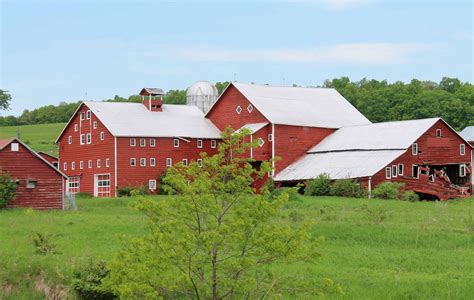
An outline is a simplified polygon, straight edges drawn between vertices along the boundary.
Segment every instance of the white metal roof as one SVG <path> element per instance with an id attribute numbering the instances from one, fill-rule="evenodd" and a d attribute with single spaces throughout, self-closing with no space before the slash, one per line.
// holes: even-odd
<path id="1" fill-rule="evenodd" d="M 464 140 L 472 142 L 473 140 L 474 142 L 474 126 L 469 126 L 465 128 L 459 133 Z"/>
<path id="2" fill-rule="evenodd" d="M 258 131 L 270 123 L 264 122 L 266 123 L 250 123 L 246 124 L 237 130 L 236 132 L 241 132 L 244 128 L 249 130 L 252 134 Z"/>
<path id="3" fill-rule="evenodd" d="M 318 88 L 284 87 L 238 83 L 232 83 L 270 122 L 275 124 L 316 127 L 333 128 L 338 128 L 346 126 L 369 124 L 372 123 L 334 89 L 330 88 Z"/>
<path id="4" fill-rule="evenodd" d="M 366 125 L 345 127 L 338 130 L 326 138 L 320 143 L 307 152 L 347 151 L 349 150 L 402 149 L 406 149 L 420 137 L 425 132 L 439 120 L 439 118 L 433 118 L 429 119 L 400 121 L 377 123 Z"/>
<path id="5" fill-rule="evenodd" d="M 375 151 L 357 151 L 341 152 L 313 153 L 307 154 L 297 161 L 293 163 L 275 176 L 275 181 L 296 181 L 312 179 L 324 173 L 328 174 L 331 179 L 358 178 L 372 176 L 405 152 L 404 150 L 379 150 Z"/>
<path id="6" fill-rule="evenodd" d="M 197 107 L 184 105 L 162 105 L 162 112 L 154 112 L 150 111 L 141 103 L 101 102 L 84 102 L 114 136 L 125 137 L 178 137 L 201 138 L 220 138 L 220 132 L 204 115 Z"/>

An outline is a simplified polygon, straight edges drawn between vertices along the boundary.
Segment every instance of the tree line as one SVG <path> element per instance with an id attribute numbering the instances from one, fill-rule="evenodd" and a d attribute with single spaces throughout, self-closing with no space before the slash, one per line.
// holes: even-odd
<path id="1" fill-rule="evenodd" d="M 414 79 L 407 83 L 399 81 L 390 84 L 385 80 L 380 81 L 373 79 L 364 79 L 357 81 L 351 81 L 348 76 L 326 81 L 321 87 L 334 88 L 353 104 L 360 112 L 373 122 L 377 122 L 435 117 L 441 117 L 456 129 L 460 130 L 469 125 L 474 125 L 474 84 L 463 82 L 456 78 L 443 77 L 440 82 L 428 81 L 422 81 Z M 81 101 L 69 103 L 62 102 L 58 105 L 50 105 L 31 110 L 26 110 L 19 116 L 0 116 L 0 126 L 7 126 L 67 122 Z M 164 103 L 173 104 L 186 104 L 186 90 L 169 90 L 164 97 Z M 112 102 L 142 102 L 140 95 L 132 95 L 127 98 L 116 95 L 114 98 L 102 100 Z M 4 91 L 0 90 L 0 109 L 7 109 L 10 99 L 10 95 Z M 229 82 L 215 83 L 220 95 L 227 86 Z"/>

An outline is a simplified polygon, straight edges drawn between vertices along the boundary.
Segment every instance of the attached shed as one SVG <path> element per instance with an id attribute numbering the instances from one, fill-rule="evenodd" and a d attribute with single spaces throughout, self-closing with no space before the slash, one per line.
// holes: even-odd
<path id="1" fill-rule="evenodd" d="M 37 209 L 64 209 L 64 185 L 67 177 L 44 158 L 29 147 L 17 138 L 13 138 L 6 140 L 0 140 L 0 170 L 9 174 L 13 177 L 18 186 L 14 200 L 9 205 L 9 207 L 29 207 Z"/>

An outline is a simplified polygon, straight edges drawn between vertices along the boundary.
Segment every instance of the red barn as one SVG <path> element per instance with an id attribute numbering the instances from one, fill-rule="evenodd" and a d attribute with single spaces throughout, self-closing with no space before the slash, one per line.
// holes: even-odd
<path id="1" fill-rule="evenodd" d="M 40 151 L 39 151 L 36 153 L 46 160 L 55 167 L 58 168 L 58 158 L 54 156 L 44 152 Z"/>
<path id="2" fill-rule="evenodd" d="M 203 113 L 194 106 L 162 104 L 160 92 L 155 89 L 143 89 L 142 93 L 144 97 L 144 103 L 85 102 L 80 105 L 58 138 L 59 154 L 59 169 L 69 176 L 67 191 L 72 193 L 83 192 L 92 194 L 99 197 L 116 197 L 118 188 L 130 186 L 146 186 L 151 193 L 156 192 L 159 178 L 170 165 L 177 163 L 189 164 L 192 160 L 199 163 L 201 151 L 211 154 L 217 153 L 217 143 L 221 133 L 209 120 L 205 119 Z"/>
<path id="3" fill-rule="evenodd" d="M 0 140 L 0 169 L 9 174 L 16 180 L 18 186 L 15 198 L 9 207 L 30 207 L 38 209 L 64 209 L 64 185 L 67 177 L 46 160 L 39 155 L 25 144 L 16 138 L 5 140 Z"/>

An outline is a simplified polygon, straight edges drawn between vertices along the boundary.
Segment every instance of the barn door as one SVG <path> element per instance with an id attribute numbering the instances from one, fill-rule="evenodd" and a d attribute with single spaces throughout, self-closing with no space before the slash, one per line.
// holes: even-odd
<path id="1" fill-rule="evenodd" d="M 97 197 L 110 197 L 110 174 L 97 174 L 95 175 L 94 186 L 94 196 Z"/>

